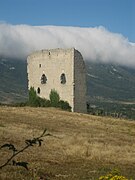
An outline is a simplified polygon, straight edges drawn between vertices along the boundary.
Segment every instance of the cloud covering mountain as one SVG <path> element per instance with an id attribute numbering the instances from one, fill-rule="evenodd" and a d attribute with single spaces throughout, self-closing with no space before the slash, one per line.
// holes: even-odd
<path id="1" fill-rule="evenodd" d="M 108 62 L 121 64 L 119 65 L 135 66 L 135 43 L 129 42 L 127 38 L 126 38 L 120 34 L 113 33 L 108 31 L 108 30 L 101 26 L 93 28 L 70 27 L 54 26 L 40 26 L 18 25 L 13 25 L 4 23 L 0 23 L 0 56 L 2 57 L 11 58 L 26 59 L 27 56 L 34 51 L 43 49 L 60 48 L 69 48 L 74 47 L 79 50 L 82 54 L 85 60 L 101 62 L 109 63 Z"/>

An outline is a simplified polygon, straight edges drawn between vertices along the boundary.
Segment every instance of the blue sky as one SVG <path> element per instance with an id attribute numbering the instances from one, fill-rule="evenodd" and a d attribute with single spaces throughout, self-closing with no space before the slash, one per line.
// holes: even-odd
<path id="1" fill-rule="evenodd" d="M 127 38 L 132 42 L 135 42 L 135 0 L 0 0 L 0 22 L 5 22 L 11 24 L 25 24 L 37 26 L 42 25 L 48 25 L 67 26 L 90 27 L 103 26 L 112 32 L 116 33 L 120 33 Z"/>

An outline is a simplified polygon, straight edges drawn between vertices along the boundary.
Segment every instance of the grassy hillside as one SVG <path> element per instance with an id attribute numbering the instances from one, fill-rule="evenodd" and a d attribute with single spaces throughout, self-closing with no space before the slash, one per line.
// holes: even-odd
<path id="1" fill-rule="evenodd" d="M 14 180 L 23 179 L 27 180 L 34 179 L 39 179 L 64 180 L 83 180 L 98 179 L 99 176 L 104 174 L 114 168 L 119 169 L 124 176 L 135 179 L 135 122 L 119 119 L 105 118 L 75 113 L 71 113 L 49 108 L 28 108 L 0 107 L 0 145 L 1 145 L 7 142 L 16 144 L 17 148 L 24 146 L 24 140 L 40 135 L 45 128 L 47 128 L 49 133 L 55 135 L 45 138 L 41 147 L 32 147 L 16 159 L 17 160 L 29 161 L 29 172 L 20 167 L 16 167 L 8 166 L 1 170 L 0 175 L 0 179 L 5 180 Z M 7 151 L 0 149 L 0 165 L 7 159 Z"/>

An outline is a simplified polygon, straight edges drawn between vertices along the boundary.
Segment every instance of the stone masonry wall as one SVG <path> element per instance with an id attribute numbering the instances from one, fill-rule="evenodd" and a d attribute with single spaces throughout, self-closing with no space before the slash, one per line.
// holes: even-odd
<path id="1" fill-rule="evenodd" d="M 61 99 L 67 101 L 68 101 L 72 108 L 72 111 L 81 112 L 86 112 L 85 105 L 86 107 L 85 92 L 86 92 L 85 83 L 81 81 L 85 81 L 85 68 L 83 60 L 81 55 L 78 51 L 73 48 L 69 49 L 61 49 L 57 49 L 43 50 L 32 53 L 27 59 L 28 67 L 27 66 L 28 72 L 28 87 L 34 87 L 40 97 L 44 98 L 49 99 L 49 96 L 51 89 L 55 89 L 59 94 Z M 41 84 L 41 78 L 43 74 L 46 76 L 47 80 L 45 84 Z M 64 84 L 61 83 L 61 74 L 65 74 L 66 79 L 66 83 Z M 39 94 L 38 89 L 40 89 L 40 93 Z"/>
<path id="2" fill-rule="evenodd" d="M 86 107 L 86 72 L 85 65 L 83 59 L 83 58 L 80 52 L 76 50 L 74 54 L 74 75 L 75 87 L 74 92 L 75 90 L 74 95 L 74 105 L 75 109 L 73 109 L 77 112 L 87 113 L 85 112 L 87 112 Z"/>

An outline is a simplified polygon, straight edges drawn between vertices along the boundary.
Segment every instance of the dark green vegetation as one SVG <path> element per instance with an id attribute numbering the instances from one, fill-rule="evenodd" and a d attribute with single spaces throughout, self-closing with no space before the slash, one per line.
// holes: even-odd
<path id="1" fill-rule="evenodd" d="M 68 102 L 66 101 L 60 100 L 60 97 L 58 93 L 55 89 L 52 89 L 49 96 L 50 98 L 49 100 L 44 98 L 40 98 L 37 94 L 34 88 L 35 87 L 31 87 L 29 91 L 29 99 L 25 104 L 24 102 L 24 106 L 28 105 L 26 106 L 37 107 L 51 107 L 62 108 L 60 109 L 71 111 L 71 108 Z M 22 103 L 18 103 L 18 106 L 22 106 L 23 105 Z"/>
<path id="2" fill-rule="evenodd" d="M 52 107 L 57 107 L 60 100 L 60 97 L 58 93 L 54 88 L 53 91 L 52 89 L 49 96 L 50 98 L 50 102 L 52 105 Z"/>
<path id="3" fill-rule="evenodd" d="M 98 64 L 86 62 L 87 74 L 87 102 L 90 103 L 90 108 L 92 108 L 92 113 L 101 114 L 105 114 L 109 115 L 117 113 L 122 114 L 122 116 L 126 118 L 126 117 L 130 118 L 135 119 L 135 69 L 124 67 L 118 65 L 106 64 L 96 63 Z M 24 102 L 28 99 L 27 82 L 27 73 L 26 68 L 27 66 L 26 61 L 8 60 L 0 59 L 0 103 L 13 103 Z"/>

